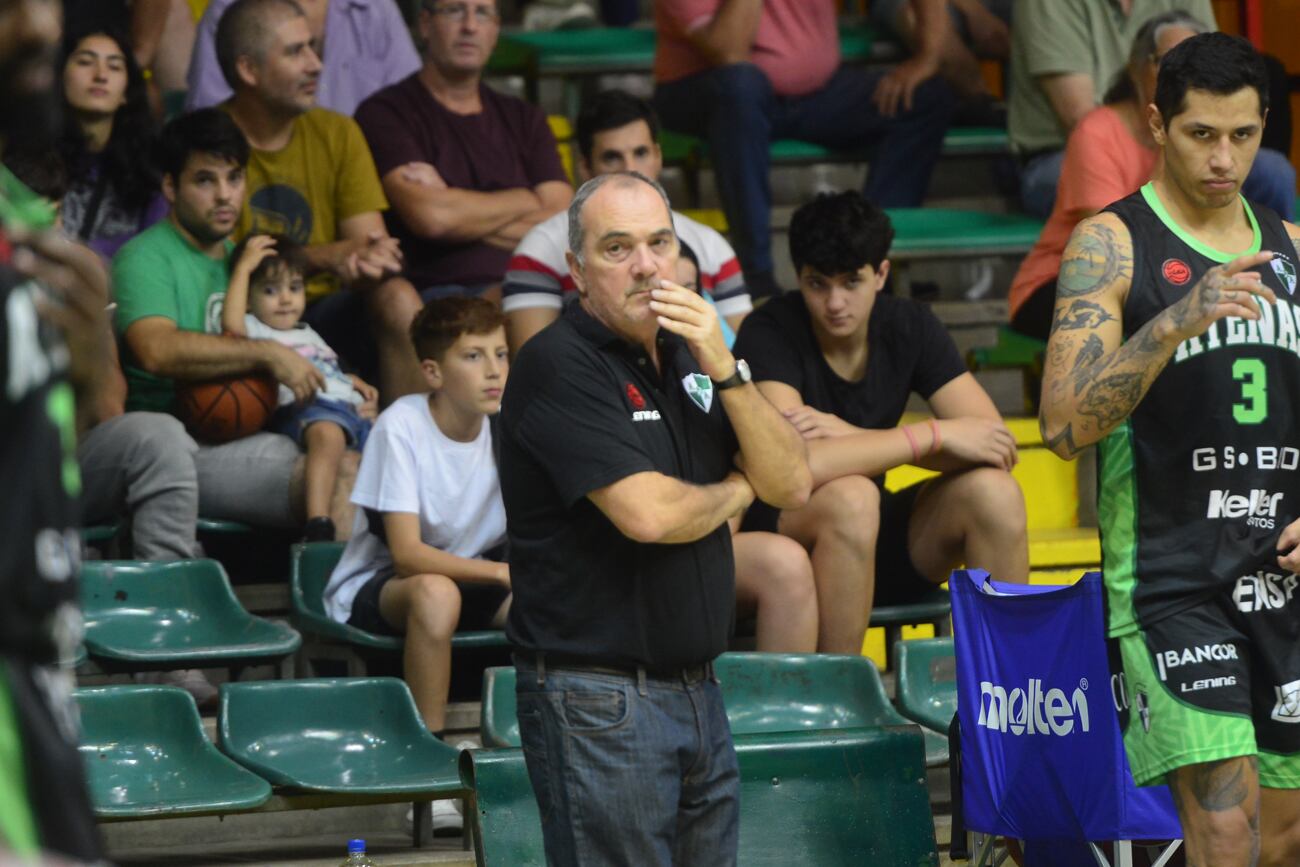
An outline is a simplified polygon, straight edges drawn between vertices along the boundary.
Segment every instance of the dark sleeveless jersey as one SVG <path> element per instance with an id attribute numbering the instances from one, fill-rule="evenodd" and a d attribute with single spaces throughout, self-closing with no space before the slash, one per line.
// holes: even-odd
<path id="1" fill-rule="evenodd" d="M 80 477 L 76 461 L 75 401 L 66 379 L 69 354 L 61 334 L 38 316 L 36 303 L 45 290 L 5 265 L 0 265 L 0 402 L 0 655 L 33 663 L 52 662 L 70 652 L 72 643 L 79 637 L 79 618 L 75 608 L 80 539 L 76 528 Z"/>
<path id="2" fill-rule="evenodd" d="M 1296 252 L 1281 219 L 1271 209 L 1241 200 L 1256 234 L 1250 252 L 1268 249 L 1284 255 L 1256 269 L 1277 296 L 1276 305 L 1263 304 L 1258 322 L 1232 317 L 1214 323 L 1203 335 L 1184 341 L 1128 419 L 1100 443 L 1098 501 L 1110 631 L 1113 636 L 1176 612 L 1228 588 L 1242 611 L 1283 608 L 1298 583 L 1277 566 L 1275 547 L 1279 532 L 1300 513 L 1300 415 L 1300 297 L 1296 296 Z M 1133 247 L 1132 285 L 1123 312 L 1125 340 L 1189 291 L 1208 269 L 1237 257 L 1207 247 L 1175 224 L 1149 185 L 1104 209 L 1127 224 Z"/>

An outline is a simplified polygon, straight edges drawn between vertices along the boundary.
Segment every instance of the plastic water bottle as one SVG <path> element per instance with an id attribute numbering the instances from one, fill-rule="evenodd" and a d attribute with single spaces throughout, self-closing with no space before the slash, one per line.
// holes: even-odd
<path id="1" fill-rule="evenodd" d="M 375 862 L 368 857 L 366 853 L 366 843 L 364 839 L 353 839 L 348 841 L 348 858 L 342 863 L 341 867 L 375 867 Z"/>

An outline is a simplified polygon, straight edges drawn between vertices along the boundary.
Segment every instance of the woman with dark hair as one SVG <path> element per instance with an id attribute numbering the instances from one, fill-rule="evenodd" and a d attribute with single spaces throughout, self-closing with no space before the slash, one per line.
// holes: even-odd
<path id="1" fill-rule="evenodd" d="M 128 38 L 104 27 L 68 35 L 62 64 L 65 126 L 61 149 L 71 179 L 63 205 L 62 214 L 65 230 L 108 259 L 127 241 L 165 215 L 166 203 L 160 194 L 158 178 L 150 160 L 155 128 L 147 100 L 144 77 L 131 52 Z"/>

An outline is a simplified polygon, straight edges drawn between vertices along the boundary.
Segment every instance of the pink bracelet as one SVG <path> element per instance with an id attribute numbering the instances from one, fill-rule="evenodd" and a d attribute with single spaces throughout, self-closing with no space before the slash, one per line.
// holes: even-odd
<path id="1" fill-rule="evenodd" d="M 917 441 L 912 433 L 906 425 L 900 427 L 908 441 L 912 454 L 912 462 L 915 463 L 919 461 L 920 457 L 920 453 Z"/>
<path id="2" fill-rule="evenodd" d="M 937 421 L 933 418 L 928 418 L 928 422 L 932 432 L 932 444 L 928 454 L 932 455 L 938 453 L 942 445 L 942 439 L 940 429 Z"/>

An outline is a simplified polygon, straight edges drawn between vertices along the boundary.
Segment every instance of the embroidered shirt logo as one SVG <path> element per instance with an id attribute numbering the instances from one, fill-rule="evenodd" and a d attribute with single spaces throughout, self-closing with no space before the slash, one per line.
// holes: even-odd
<path id="1" fill-rule="evenodd" d="M 635 385 L 631 383 L 627 383 L 625 389 L 627 397 L 634 410 L 640 410 L 644 409 L 646 404 L 645 400 Z"/>
<path id="2" fill-rule="evenodd" d="M 1178 286 L 1186 284 L 1191 276 L 1191 271 L 1187 263 L 1175 258 L 1166 259 L 1162 266 L 1162 275 L 1172 284 Z"/>
<path id="3" fill-rule="evenodd" d="M 1297 280 L 1297 267 L 1285 253 L 1276 253 L 1274 258 L 1270 263 L 1272 269 L 1289 294 L 1294 296 Z"/>
<path id="4" fill-rule="evenodd" d="M 705 413 L 709 412 L 713 398 L 713 387 L 712 380 L 706 375 L 695 373 L 684 376 L 682 382 L 684 390 L 693 403 Z"/>

